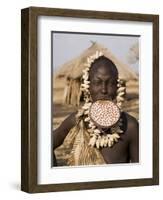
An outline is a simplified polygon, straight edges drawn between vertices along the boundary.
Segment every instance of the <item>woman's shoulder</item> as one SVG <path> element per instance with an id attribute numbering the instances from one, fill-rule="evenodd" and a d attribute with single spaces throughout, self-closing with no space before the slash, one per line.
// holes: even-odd
<path id="1" fill-rule="evenodd" d="M 133 116 L 126 112 L 123 112 L 122 114 L 122 118 L 126 118 L 124 119 L 127 120 L 128 125 L 133 126 L 137 126 L 138 124 L 138 120 Z"/>
<path id="2" fill-rule="evenodd" d="M 122 115 L 125 122 L 126 130 L 126 132 L 130 139 L 135 139 L 135 137 L 138 137 L 139 133 L 139 124 L 137 119 L 128 113 L 127 112 L 123 112 Z"/>
<path id="3" fill-rule="evenodd" d="M 67 127 L 71 127 L 75 126 L 76 122 L 76 117 L 77 111 L 75 112 L 73 112 L 67 116 L 65 120 L 64 120 L 62 124 L 66 126 Z"/>

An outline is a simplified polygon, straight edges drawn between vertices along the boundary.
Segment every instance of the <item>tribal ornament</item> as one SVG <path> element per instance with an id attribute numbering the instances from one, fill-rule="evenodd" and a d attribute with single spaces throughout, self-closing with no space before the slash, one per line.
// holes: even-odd
<path id="1" fill-rule="evenodd" d="M 93 147 L 99 148 L 108 147 L 112 147 L 119 140 L 120 136 L 120 134 L 124 132 L 122 131 L 120 127 L 122 126 L 122 120 L 120 117 L 120 113 L 122 110 L 122 104 L 124 100 L 124 96 L 126 92 L 126 89 L 124 80 L 118 79 L 117 82 L 117 89 L 116 104 L 110 101 L 105 101 L 106 105 L 107 105 L 105 109 L 102 112 L 106 109 L 107 109 L 107 106 L 111 106 L 114 111 L 117 110 L 116 115 L 117 118 L 115 123 L 113 123 L 114 119 L 110 124 L 110 127 L 109 125 L 105 126 L 108 119 L 109 119 L 109 115 L 107 119 L 107 120 L 104 120 L 104 127 L 110 128 L 110 132 L 109 130 L 108 133 L 104 132 L 101 127 L 102 127 L 101 124 L 96 123 L 97 119 L 96 121 L 92 119 L 91 113 L 91 109 L 94 105 L 94 108 L 101 107 L 100 103 L 99 101 L 94 103 L 92 103 L 91 97 L 89 89 L 90 85 L 89 76 L 89 71 L 91 66 L 95 61 L 95 60 L 104 55 L 101 51 L 95 51 L 97 52 L 93 55 L 87 58 L 87 62 L 83 65 L 86 67 L 83 71 L 81 88 L 79 89 L 83 92 L 84 96 L 84 100 L 85 102 L 81 109 L 79 109 L 77 115 L 76 113 L 76 118 L 78 119 L 82 117 L 84 118 L 84 121 L 88 123 L 88 131 L 90 135 L 90 138 L 89 145 Z M 104 101 L 100 101 L 103 102 L 104 104 Z"/>
<path id="2" fill-rule="evenodd" d="M 100 126 L 100 127 L 107 128 L 111 127 L 117 123 L 120 117 L 120 111 L 117 105 L 115 105 L 112 101 L 106 100 L 99 100 L 95 102 L 91 105 L 91 106 L 89 110 L 89 114 L 91 121 L 92 121 L 96 124 Z"/>

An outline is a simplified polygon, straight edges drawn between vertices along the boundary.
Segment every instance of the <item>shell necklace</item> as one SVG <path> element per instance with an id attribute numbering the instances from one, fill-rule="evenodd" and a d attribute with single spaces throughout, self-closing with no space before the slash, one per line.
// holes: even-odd
<path id="1" fill-rule="evenodd" d="M 94 103 L 89 102 L 91 103 L 84 104 L 84 105 L 80 111 L 80 114 L 78 111 L 78 117 L 82 115 L 84 117 L 84 121 L 88 123 L 88 127 L 89 127 L 87 130 L 90 136 L 89 146 L 96 147 L 96 148 L 111 147 L 113 146 L 116 141 L 117 143 L 120 136 L 119 134 L 123 133 L 123 130 L 121 130 L 120 126 L 122 126 L 122 120 L 120 117 L 120 111 L 119 109 L 113 102 L 109 101 L 105 101 L 99 100 L 101 101 L 97 101 Z M 103 128 L 107 129 L 110 128 L 110 132 L 109 130 L 108 133 L 103 131 Z"/>
<path id="2" fill-rule="evenodd" d="M 89 88 L 90 81 L 88 80 L 89 78 L 89 71 L 92 63 L 104 54 L 100 51 L 95 51 L 97 52 L 93 55 L 87 58 L 87 62 L 83 65 L 87 67 L 83 70 L 81 89 L 80 87 L 81 92 L 83 92 L 84 96 L 84 100 L 85 102 L 82 108 L 78 110 L 78 114 L 77 112 L 76 117 L 78 119 L 82 117 L 84 118 L 84 121 L 88 123 L 88 127 L 89 127 L 87 130 L 90 135 L 90 139 L 89 144 L 92 147 L 100 148 L 107 147 L 112 147 L 119 140 L 121 132 L 122 134 L 124 130 L 121 130 L 122 122 L 121 116 L 122 106 L 122 102 L 124 101 L 124 97 L 126 89 L 124 83 L 124 81 L 120 79 L 117 80 L 117 88 L 116 104 L 111 101 L 105 100 L 95 101 L 97 102 L 92 103 L 90 99 L 91 99 L 90 95 Z M 111 130 L 107 132 L 104 132 L 102 128 L 108 128 Z"/>

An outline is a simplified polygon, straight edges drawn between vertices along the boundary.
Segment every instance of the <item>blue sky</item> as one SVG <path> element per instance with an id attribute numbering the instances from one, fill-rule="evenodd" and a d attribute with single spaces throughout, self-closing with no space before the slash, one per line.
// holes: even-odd
<path id="1" fill-rule="evenodd" d="M 118 59 L 127 64 L 137 72 L 139 67 L 138 62 L 137 62 L 133 64 L 129 63 L 127 56 L 129 52 L 130 47 L 135 44 L 139 42 L 139 37 L 137 36 L 133 36 L 113 35 L 98 35 L 88 34 L 60 33 L 53 33 L 53 67 L 54 71 L 58 69 L 59 65 L 60 66 L 66 62 L 80 55 L 83 51 L 91 46 L 91 41 L 93 41 L 99 43 L 109 49 Z"/>

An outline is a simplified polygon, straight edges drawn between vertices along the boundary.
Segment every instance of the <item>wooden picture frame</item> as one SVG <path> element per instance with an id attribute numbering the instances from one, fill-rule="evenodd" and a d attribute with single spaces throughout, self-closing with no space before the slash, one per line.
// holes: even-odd
<path id="1" fill-rule="evenodd" d="M 155 185 L 159 185 L 159 15 L 146 14 L 109 12 L 81 10 L 75 10 L 52 8 L 29 7 L 29 8 L 22 9 L 21 14 L 21 82 L 21 190 L 29 193 L 44 192 L 66 191 L 71 190 L 98 189 L 120 187 L 142 186 Z M 69 17 L 90 19 L 127 21 L 138 22 L 147 22 L 152 23 L 153 31 L 152 29 L 153 37 L 153 41 L 151 41 L 153 45 L 153 91 L 152 90 L 153 96 L 153 143 L 152 148 L 153 156 L 152 165 L 153 169 L 151 178 L 144 178 L 120 180 L 112 180 L 90 181 L 70 183 L 66 183 L 42 184 L 38 184 L 37 177 L 38 179 L 38 158 L 37 154 L 38 126 L 37 122 L 38 114 L 38 108 L 37 104 L 38 96 L 38 62 L 37 58 L 38 44 L 37 35 L 38 31 L 37 26 L 38 25 L 37 21 L 39 16 L 53 16 L 69 18 Z"/>

